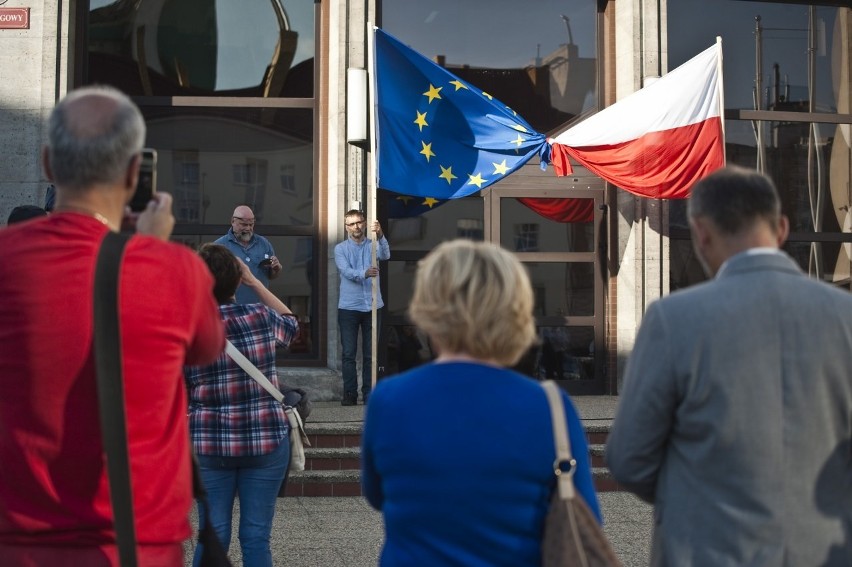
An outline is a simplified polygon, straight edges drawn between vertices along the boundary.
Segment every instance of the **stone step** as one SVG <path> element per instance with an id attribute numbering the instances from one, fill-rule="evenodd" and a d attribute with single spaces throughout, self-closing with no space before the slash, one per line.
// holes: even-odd
<path id="1" fill-rule="evenodd" d="M 291 472 L 285 492 L 286 496 L 361 496 L 360 475 L 360 450 L 362 422 L 357 420 L 338 422 L 307 422 L 304 427 L 312 446 L 306 448 L 306 471 Z M 598 492 L 620 491 L 620 487 L 614 480 L 606 467 L 604 457 L 606 440 L 611 422 L 607 420 L 596 420 L 583 423 L 588 438 L 593 478 Z"/>
<path id="2" fill-rule="evenodd" d="M 314 470 L 296 471 L 290 473 L 285 493 L 286 496 L 314 497 L 353 496 L 361 496 L 360 470 L 328 470 L 312 469 Z M 608 470 L 602 467 L 594 467 L 591 471 L 597 492 L 604 492 L 621 491 L 620 487 L 612 478 Z"/>
<path id="3" fill-rule="evenodd" d="M 314 437 L 323 447 L 356 447 L 360 446 L 362 426 L 362 422 L 321 422 L 315 423 L 307 422 L 305 426 L 305 430 L 313 446 L 319 446 L 314 444 Z M 611 422 L 599 423 L 583 423 L 589 445 L 605 445 Z"/>
<path id="4" fill-rule="evenodd" d="M 308 447 L 305 449 L 306 463 L 306 470 L 360 470 L 360 447 L 344 447 L 318 448 Z"/>

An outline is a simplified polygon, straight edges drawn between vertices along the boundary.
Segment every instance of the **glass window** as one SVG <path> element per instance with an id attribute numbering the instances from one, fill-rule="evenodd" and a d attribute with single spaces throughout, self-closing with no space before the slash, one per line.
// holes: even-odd
<path id="1" fill-rule="evenodd" d="M 535 362 L 533 366 L 534 372 L 533 376 L 540 379 L 577 380 L 594 380 L 594 327 L 538 327 L 539 338 L 541 342 Z"/>
<path id="2" fill-rule="evenodd" d="M 262 0 L 244 3 L 219 0 L 85 0 L 75 5 L 85 43 L 76 74 L 80 84 L 111 84 L 135 98 L 147 123 L 147 145 L 158 150 L 157 190 L 172 193 L 176 222 L 173 239 L 194 247 L 226 234 L 234 207 L 244 204 L 251 206 L 257 219 L 256 232 L 270 240 L 285 270 L 270 285 L 270 289 L 300 316 L 302 331 L 281 361 L 317 359 L 318 347 L 314 296 L 319 288 L 313 255 L 318 253 L 315 238 L 314 135 L 316 120 L 314 93 L 314 67 L 319 4 L 311 0 Z"/>
<path id="3" fill-rule="evenodd" d="M 408 324 L 390 325 L 384 329 L 387 350 L 386 374 L 391 375 L 406 371 L 434 359 L 437 354 L 432 348 L 428 337 L 415 326 Z"/>
<path id="4" fill-rule="evenodd" d="M 597 1 L 540 0 L 520 4 L 509 0 L 434 0 L 430 2 L 415 0 L 382 1 L 381 20 L 383 29 L 428 58 L 433 59 L 464 80 L 484 90 L 512 108 L 540 132 L 548 132 L 583 112 L 597 107 L 596 73 L 597 43 L 596 33 Z"/>
<path id="5" fill-rule="evenodd" d="M 147 125 L 147 145 L 158 150 L 158 189 L 173 194 L 176 221 L 183 224 L 228 224 L 234 208 L 242 203 L 252 206 L 259 224 L 308 226 L 313 224 L 313 168 L 312 111 L 308 109 L 263 109 L 156 107 L 143 107 Z M 287 178 L 287 185 L 282 185 L 282 178 Z"/>
<path id="6" fill-rule="evenodd" d="M 392 243 L 392 253 L 391 260 L 387 262 L 386 272 L 387 276 L 388 293 L 382 295 L 385 302 L 385 311 L 388 318 L 392 320 L 397 316 L 408 322 L 407 311 L 412 297 L 418 260 L 394 260 L 395 247 Z"/>
<path id="7" fill-rule="evenodd" d="M 278 278 L 270 281 L 269 289 L 279 298 L 298 316 L 301 328 L 299 336 L 291 345 L 286 354 L 282 351 L 282 362 L 295 358 L 302 358 L 311 353 L 315 340 L 315 331 L 311 323 L 316 317 L 314 295 L 316 291 L 313 258 L 314 245 L 312 236 L 275 236 L 264 233 L 263 227 L 258 225 L 255 232 L 268 238 L 282 266 L 282 271 Z M 202 244 L 215 241 L 225 233 L 224 229 L 222 233 L 206 234 L 176 235 L 171 239 L 196 249 Z"/>
<path id="8" fill-rule="evenodd" d="M 557 262 L 542 262 L 536 263 L 524 262 L 529 274 L 535 297 L 535 314 L 540 317 L 561 316 L 592 316 L 594 312 L 594 263 L 576 262 L 569 263 Z"/>
<path id="9" fill-rule="evenodd" d="M 678 0 L 668 3 L 668 69 L 673 69 L 713 44 L 721 36 L 724 55 L 725 104 L 727 108 L 757 109 L 784 111 L 807 111 L 822 112 L 835 113 L 843 103 L 840 99 L 848 87 L 839 89 L 841 61 L 849 58 L 844 21 L 848 18 L 839 16 L 844 8 L 785 3 L 759 2 L 746 2 L 739 0 Z M 840 112 L 849 112 L 847 99 L 846 108 Z"/>
<path id="10" fill-rule="evenodd" d="M 456 236 L 482 240 L 484 231 L 484 206 L 482 197 L 472 197 L 443 201 L 427 198 L 406 196 L 386 191 L 380 191 L 379 195 L 380 219 L 384 211 L 388 219 L 387 224 L 388 241 L 392 243 L 392 255 L 403 251 L 416 251 L 427 252 L 443 241 Z"/>
<path id="11" fill-rule="evenodd" d="M 850 269 L 852 262 L 852 192 L 850 178 L 852 158 L 852 126 L 841 117 L 852 113 L 852 77 L 848 72 L 852 55 L 848 48 L 852 35 L 848 23 L 852 11 L 847 8 L 801 4 L 723 0 L 684 0 L 668 4 L 669 66 L 670 70 L 713 42 L 716 35 L 723 36 L 725 103 L 728 113 L 744 110 L 764 110 L 771 119 L 773 113 L 786 112 L 776 120 L 725 120 L 727 163 L 757 168 L 770 176 L 778 188 L 784 213 L 790 220 L 791 234 L 785 249 L 810 276 L 851 290 Z M 671 202 L 669 223 L 672 228 L 671 280 L 673 290 L 705 279 L 691 248 L 684 203 Z M 800 119 L 795 115 L 805 112 L 820 114 L 818 123 L 806 114 Z M 707 15 L 697 21 L 695 13 Z"/>
<path id="12" fill-rule="evenodd" d="M 313 97 L 313 65 L 315 54 L 314 0 L 270 0 L 250 2 L 231 2 L 224 0 L 178 0 L 129 2 L 122 0 L 90 0 L 88 82 L 114 85 L 129 94 L 137 96 L 181 96 Z"/>
<path id="13" fill-rule="evenodd" d="M 594 199 L 516 199 L 504 198 L 500 200 L 501 206 L 501 245 L 507 249 L 517 252 L 589 252 L 594 250 L 594 225 L 593 221 Z"/>

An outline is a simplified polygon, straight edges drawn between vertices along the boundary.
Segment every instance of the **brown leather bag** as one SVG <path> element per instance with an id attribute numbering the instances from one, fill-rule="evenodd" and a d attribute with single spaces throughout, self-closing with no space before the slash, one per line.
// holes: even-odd
<path id="1" fill-rule="evenodd" d="M 577 495 L 573 482 L 576 463 L 571 454 L 563 403 L 559 388 L 554 381 L 545 381 L 543 385 L 550 404 L 557 458 L 554 467 L 557 483 L 546 518 L 542 546 L 542 566 L 547 567 L 620 567 L 621 564 L 597 520 L 583 499 Z"/>

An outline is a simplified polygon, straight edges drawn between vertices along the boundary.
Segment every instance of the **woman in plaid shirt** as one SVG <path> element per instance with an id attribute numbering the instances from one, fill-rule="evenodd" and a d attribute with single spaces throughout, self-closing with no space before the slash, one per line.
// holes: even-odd
<path id="1" fill-rule="evenodd" d="M 202 367 L 187 367 L 185 372 L 189 393 L 189 414 L 192 442 L 199 461 L 202 480 L 208 493 L 210 522 L 226 550 L 230 543 L 234 498 L 239 495 L 240 506 L 239 538 L 244 566 L 271 566 L 270 537 L 276 498 L 289 462 L 289 425 L 282 406 L 226 354 L 222 353 L 215 363 Z M 287 347 L 299 331 L 296 316 L 252 274 L 248 267 L 222 245 L 204 244 L 199 251 L 215 278 L 214 292 L 226 329 L 227 338 L 277 387 L 275 356 L 276 346 Z M 253 289 L 260 296 L 261 304 L 235 304 L 234 295 L 240 283 Z M 197 546 L 193 564 L 198 565 L 202 551 Z"/>

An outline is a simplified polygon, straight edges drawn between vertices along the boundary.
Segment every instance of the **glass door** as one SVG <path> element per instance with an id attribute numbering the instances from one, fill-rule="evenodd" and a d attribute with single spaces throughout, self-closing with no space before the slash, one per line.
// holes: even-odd
<path id="1" fill-rule="evenodd" d="M 527 168 L 514 180 L 508 178 L 486 196 L 487 238 L 516 254 L 529 270 L 535 296 L 535 310 L 539 342 L 519 366 L 520 371 L 540 379 L 554 379 L 571 394 L 602 394 L 606 392 L 605 319 L 604 282 L 606 263 L 604 181 L 585 172 L 566 178 L 556 178 L 551 171 L 542 172 L 536 166 Z"/>
<path id="2" fill-rule="evenodd" d="M 413 198 L 382 192 L 379 198 L 379 213 L 391 244 L 391 260 L 382 266 L 385 304 L 383 335 L 379 341 L 379 376 L 389 376 L 431 360 L 434 355 L 427 338 L 412 325 L 406 316 L 417 262 L 440 242 L 458 237 L 492 241 L 515 253 L 529 270 L 536 298 L 536 319 L 540 341 L 515 369 L 539 379 L 553 378 L 571 394 L 601 394 L 606 392 L 604 306 L 604 282 L 606 263 L 604 184 L 602 180 L 579 168 L 574 176 L 557 179 L 552 170 L 542 172 L 536 163 L 525 167 L 479 195 L 417 209 Z M 413 216 L 398 212 L 400 202 L 404 202 Z"/>

